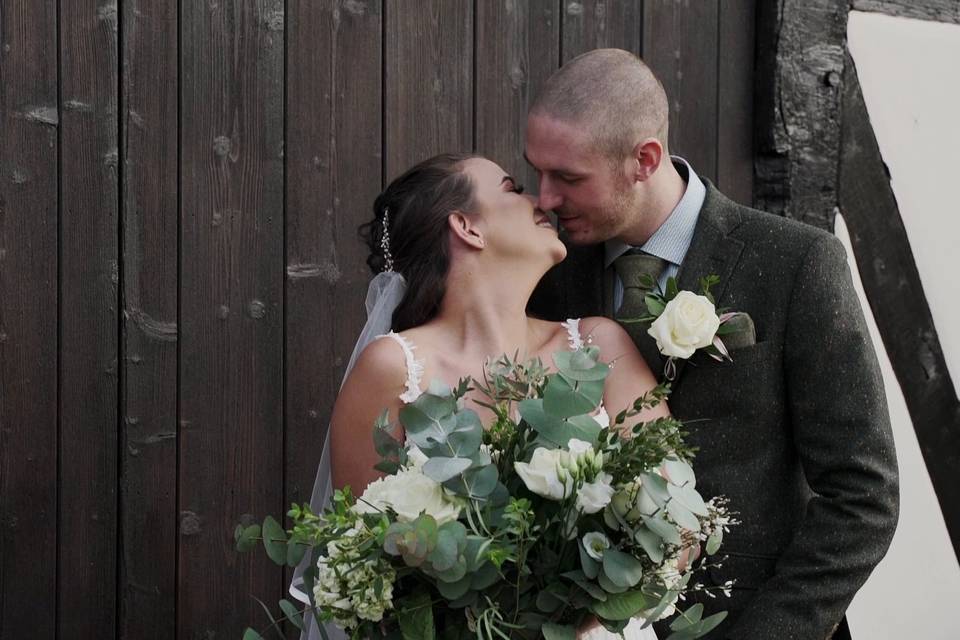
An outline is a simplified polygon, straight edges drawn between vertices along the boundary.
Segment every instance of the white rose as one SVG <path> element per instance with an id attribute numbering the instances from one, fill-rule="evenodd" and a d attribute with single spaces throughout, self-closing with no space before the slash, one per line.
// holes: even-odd
<path id="1" fill-rule="evenodd" d="M 558 501 L 563 499 L 571 493 L 574 485 L 574 480 L 568 469 L 570 454 L 565 451 L 558 449 L 537 448 L 534 453 L 529 463 L 515 462 L 515 469 L 530 491 L 546 498 Z"/>
<path id="2" fill-rule="evenodd" d="M 596 513 L 603 509 L 611 500 L 614 494 L 614 489 L 611 485 L 612 477 L 609 473 L 600 473 L 596 478 L 594 482 L 583 484 L 577 496 L 577 505 L 578 509 L 588 514 Z"/>
<path id="3" fill-rule="evenodd" d="M 369 513 L 389 507 L 396 512 L 399 521 L 406 522 L 414 520 L 423 512 L 431 516 L 440 524 L 456 520 L 460 514 L 461 506 L 457 500 L 448 498 L 440 484 L 425 475 L 417 468 L 410 468 L 377 480 L 370 484 L 354 508 L 361 513 Z"/>
<path id="4" fill-rule="evenodd" d="M 687 359 L 699 348 L 710 346 L 719 327 L 719 318 L 716 313 L 715 306 L 704 296 L 695 294 L 689 291 L 681 291 L 666 306 L 663 312 L 652 324 L 647 333 L 657 341 L 658 349 L 665 355 Z"/>
<path id="5" fill-rule="evenodd" d="M 415 443 L 408 439 L 406 445 L 407 450 L 408 466 L 409 467 L 420 469 L 429 459 Z"/>

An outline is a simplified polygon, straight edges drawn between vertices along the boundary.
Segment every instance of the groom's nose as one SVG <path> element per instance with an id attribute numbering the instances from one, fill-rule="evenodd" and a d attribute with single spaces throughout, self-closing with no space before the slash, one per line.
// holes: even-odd
<path id="1" fill-rule="evenodd" d="M 554 190 L 545 177 L 541 177 L 539 183 L 538 207 L 545 211 L 550 211 L 559 207 L 562 203 L 562 197 Z"/>

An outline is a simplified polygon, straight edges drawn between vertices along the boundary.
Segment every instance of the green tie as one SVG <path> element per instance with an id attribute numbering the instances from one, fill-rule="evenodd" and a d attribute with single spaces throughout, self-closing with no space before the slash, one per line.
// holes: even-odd
<path id="1" fill-rule="evenodd" d="M 667 262 L 661 258 L 635 250 L 616 258 L 613 265 L 623 285 L 623 296 L 622 303 L 615 315 L 615 319 L 620 322 L 652 368 L 661 359 L 654 342 L 647 334 L 650 324 L 646 322 L 632 322 L 624 323 L 625 320 L 640 318 L 648 314 L 645 297 L 652 289 L 645 280 L 644 276 L 650 276 L 655 286 Z"/>

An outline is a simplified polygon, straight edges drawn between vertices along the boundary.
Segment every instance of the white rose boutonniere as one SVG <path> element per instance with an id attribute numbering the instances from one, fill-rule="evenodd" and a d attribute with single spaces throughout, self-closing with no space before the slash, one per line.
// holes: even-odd
<path id="1" fill-rule="evenodd" d="M 626 322 L 651 322 L 647 333 L 656 341 L 659 351 L 668 358 L 665 366 L 664 375 L 669 380 L 673 380 L 676 374 L 675 358 L 688 359 L 698 350 L 704 350 L 707 355 L 719 361 L 732 359 L 721 337 L 737 330 L 732 324 L 724 326 L 728 320 L 740 314 L 716 308 L 716 303 L 709 289 L 720 281 L 715 274 L 700 279 L 701 290 L 699 294 L 686 290 L 679 290 L 674 278 L 668 278 L 666 292 L 659 290 L 655 281 L 648 277 L 648 286 L 652 289 L 645 298 L 648 314 L 644 317 L 627 320 Z"/>
<path id="2" fill-rule="evenodd" d="M 712 345 L 720 324 L 719 317 L 716 312 L 714 303 L 705 296 L 695 294 L 690 291 L 680 291 L 665 307 L 663 311 L 652 324 L 648 332 L 656 341 L 659 349 L 666 356 L 687 359 L 698 349 Z"/>

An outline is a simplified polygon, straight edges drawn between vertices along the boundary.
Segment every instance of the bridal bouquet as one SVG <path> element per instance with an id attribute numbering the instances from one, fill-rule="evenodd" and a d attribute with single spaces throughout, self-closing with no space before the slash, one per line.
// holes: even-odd
<path id="1" fill-rule="evenodd" d="M 504 357 L 488 362 L 483 383 L 464 380 L 454 390 L 436 384 L 398 414 L 408 440 L 394 438 L 385 412 L 374 428 L 374 446 L 383 459 L 377 468 L 387 474 L 355 496 L 349 487 L 336 491 L 331 508 L 317 515 L 306 505 L 291 508 L 292 528 L 286 532 L 270 517 L 260 526 L 237 526 L 237 548 L 249 551 L 261 539 L 270 557 L 280 564 L 296 565 L 308 549 L 316 560 L 305 576 L 311 604 L 302 612 L 286 600 L 279 603 L 287 618 L 302 627 L 302 613 L 311 614 L 317 622 L 334 621 L 354 638 L 396 638 L 406 640 L 477 637 L 482 640 L 543 637 L 549 640 L 571 640 L 590 616 L 615 634 L 636 617 L 648 623 L 676 614 L 670 638 L 696 638 L 716 627 L 726 613 L 704 617 L 701 603 L 677 614 L 676 605 L 684 593 L 705 588 L 690 578 L 717 550 L 731 520 L 722 497 L 705 502 L 698 494 L 681 423 L 669 417 L 630 425 L 641 410 L 661 403 L 669 389 L 658 386 L 605 426 L 596 416 L 608 371 L 595 347 L 554 354 L 555 371 L 550 371 L 537 359 L 523 363 Z M 474 383 L 496 418 L 485 430 L 477 414 L 461 401 Z M 262 637 L 248 628 L 243 640 Z"/>

